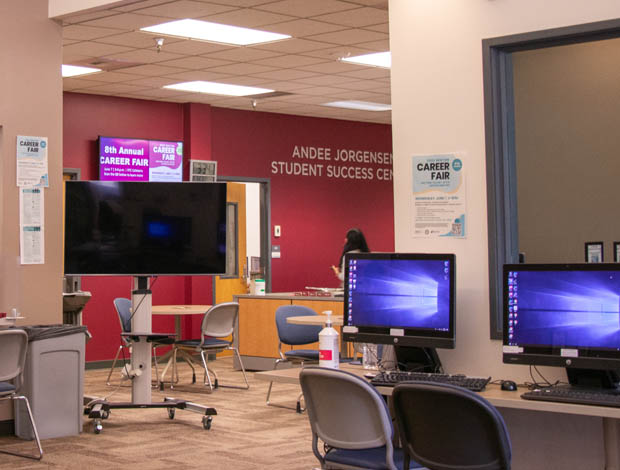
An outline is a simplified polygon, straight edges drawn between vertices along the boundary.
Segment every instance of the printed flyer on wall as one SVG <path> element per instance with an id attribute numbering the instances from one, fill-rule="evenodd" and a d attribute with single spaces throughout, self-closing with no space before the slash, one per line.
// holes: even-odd
<path id="1" fill-rule="evenodd" d="M 179 141 L 168 141 L 106 137 L 99 137 L 99 178 L 103 181 L 141 181 L 178 182 L 182 181 L 183 143 Z"/>
<path id="2" fill-rule="evenodd" d="M 17 161 L 17 187 L 35 186 L 49 187 L 47 146 L 48 142 L 47 137 L 41 137 L 25 136 L 17 135 L 16 155 Z"/>
<path id="3" fill-rule="evenodd" d="M 465 182 L 462 155 L 452 154 L 438 154 L 440 155 L 418 156 L 412 157 L 413 180 L 413 236 L 420 238 L 449 237 L 457 237 L 464 238 L 466 234 L 466 205 Z"/>

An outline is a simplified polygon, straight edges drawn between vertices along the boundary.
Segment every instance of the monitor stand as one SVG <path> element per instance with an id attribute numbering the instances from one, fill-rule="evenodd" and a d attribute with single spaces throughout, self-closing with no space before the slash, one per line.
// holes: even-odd
<path id="1" fill-rule="evenodd" d="M 574 387 L 594 389 L 599 389 L 610 390 L 617 389 L 620 381 L 620 371 L 616 370 L 598 370 L 592 369 L 566 368 L 569 384 Z"/>
<path id="2" fill-rule="evenodd" d="M 397 365 L 397 369 L 402 370 L 409 371 L 433 373 L 437 373 L 443 370 L 441 362 L 434 348 L 417 347 L 407 346 L 394 346 L 395 354 Z"/>
<path id="3" fill-rule="evenodd" d="M 131 361 L 131 367 L 129 372 L 132 376 L 132 402 L 110 402 L 106 400 L 84 396 L 85 412 L 93 421 L 95 434 L 99 434 L 102 429 L 102 420 L 107 419 L 111 409 L 152 408 L 166 408 L 170 419 L 174 418 L 175 410 L 180 409 L 195 412 L 203 415 L 202 422 L 204 429 L 210 429 L 213 415 L 217 414 L 215 408 L 205 406 L 183 400 L 167 397 L 161 402 L 153 403 L 151 399 L 151 359 L 152 351 L 151 342 L 147 339 L 153 335 L 151 330 L 152 298 L 152 292 L 149 286 L 149 278 L 145 276 L 136 276 L 134 280 L 134 289 L 132 293 L 132 306 L 131 333 L 126 334 L 133 338 Z"/>

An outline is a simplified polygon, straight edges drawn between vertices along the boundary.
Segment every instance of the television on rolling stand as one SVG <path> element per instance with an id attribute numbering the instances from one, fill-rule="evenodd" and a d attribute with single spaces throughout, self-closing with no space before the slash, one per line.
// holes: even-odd
<path id="1" fill-rule="evenodd" d="M 67 276 L 119 275 L 141 277 L 160 275 L 204 275 L 226 273 L 226 185 L 222 183 L 115 182 L 101 181 L 67 181 L 65 195 L 65 244 L 64 271 Z"/>
<path id="2" fill-rule="evenodd" d="M 441 363 L 435 349 L 440 348 L 454 349 L 455 345 L 455 254 L 383 253 L 350 253 L 345 255 L 345 284 L 343 340 L 358 342 L 393 345 L 397 364 L 399 369 L 429 372 L 441 372 Z"/>

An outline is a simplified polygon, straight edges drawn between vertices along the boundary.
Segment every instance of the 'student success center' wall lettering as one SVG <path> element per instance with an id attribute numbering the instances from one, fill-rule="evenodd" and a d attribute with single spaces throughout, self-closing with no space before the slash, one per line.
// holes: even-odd
<path id="1" fill-rule="evenodd" d="M 342 149 L 334 150 L 328 147 L 295 146 L 291 155 L 291 161 L 271 161 L 271 174 L 348 179 L 391 181 L 393 176 L 392 165 L 393 160 L 392 153 L 362 150 Z"/>

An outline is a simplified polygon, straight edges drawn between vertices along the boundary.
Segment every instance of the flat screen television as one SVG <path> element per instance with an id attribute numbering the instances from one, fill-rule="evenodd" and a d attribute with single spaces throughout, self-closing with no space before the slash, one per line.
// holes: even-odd
<path id="1" fill-rule="evenodd" d="M 162 275 L 203 275 L 224 273 L 226 266 L 226 185 L 222 183 L 165 183 L 86 181 L 66 181 L 65 204 L 64 270 L 66 276 L 79 275 L 124 275 L 139 276 Z"/>
<path id="2" fill-rule="evenodd" d="M 348 341 L 395 345 L 400 347 L 455 348 L 455 254 L 375 253 L 350 253 L 345 255 L 345 281 L 343 338 Z"/>
<path id="3" fill-rule="evenodd" d="M 514 264 L 504 265 L 503 274 L 503 361 L 506 363 L 566 367 L 571 383 L 593 379 L 606 381 L 620 370 L 620 264 L 589 263 L 585 264 Z M 594 370 L 604 371 L 595 375 Z"/>
<path id="4" fill-rule="evenodd" d="M 170 141 L 139 139 L 99 136 L 98 142 L 99 180 L 104 181 L 126 181 L 177 182 L 182 182 L 183 141 Z"/>

